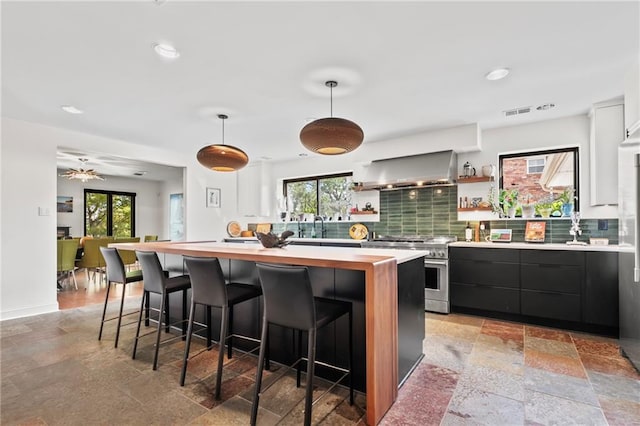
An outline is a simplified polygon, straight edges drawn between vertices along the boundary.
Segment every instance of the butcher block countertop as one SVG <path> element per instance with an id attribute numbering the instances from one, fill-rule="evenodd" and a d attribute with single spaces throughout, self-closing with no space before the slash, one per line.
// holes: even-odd
<path id="1" fill-rule="evenodd" d="M 366 424 L 376 425 L 392 405 L 397 396 L 398 374 L 398 264 L 422 257 L 426 253 L 421 251 L 403 250 L 368 249 L 343 247 L 290 245 L 283 248 L 266 248 L 256 244 L 246 244 L 211 242 L 158 242 L 136 243 L 113 243 L 108 246 L 121 249 L 151 251 L 170 254 L 221 258 L 261 262 L 364 271 L 365 279 L 366 365 Z"/>

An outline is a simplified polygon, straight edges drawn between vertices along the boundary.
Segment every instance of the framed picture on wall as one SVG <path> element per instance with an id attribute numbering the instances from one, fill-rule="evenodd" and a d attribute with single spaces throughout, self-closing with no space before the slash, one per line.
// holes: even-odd
<path id="1" fill-rule="evenodd" d="M 60 213 L 72 213 L 73 211 L 73 197 L 69 196 L 57 196 L 57 212 Z"/>
<path id="2" fill-rule="evenodd" d="M 218 188 L 206 188 L 206 207 L 211 208 L 221 208 L 221 190 Z"/>

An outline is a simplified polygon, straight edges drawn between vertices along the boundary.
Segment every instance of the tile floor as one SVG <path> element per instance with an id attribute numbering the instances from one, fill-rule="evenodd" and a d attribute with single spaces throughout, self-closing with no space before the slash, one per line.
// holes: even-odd
<path id="1" fill-rule="evenodd" d="M 615 340 L 591 335 L 536 327 L 469 316 L 425 314 L 426 336 L 424 344 L 425 358 L 399 392 L 397 401 L 381 422 L 385 425 L 448 425 L 471 424 L 508 425 L 581 424 L 640 425 L 640 376 L 626 360 L 619 356 Z M 103 294 L 98 285 L 84 295 L 62 292 L 67 301 L 94 298 L 100 303 L 22 319 L 0 322 L 0 425 L 178 424 L 248 424 L 255 373 L 255 358 L 225 360 L 222 401 L 215 401 L 212 396 L 215 377 L 216 351 L 206 352 L 191 362 L 185 387 L 178 384 L 183 344 L 180 340 L 161 347 L 159 371 L 151 371 L 152 335 L 143 340 L 136 361 L 130 358 L 134 326 L 124 327 L 119 348 L 113 349 L 113 328 L 107 327 L 103 341 L 96 341 Z M 268 390 L 261 404 L 259 424 L 301 424 L 303 389 L 297 389 L 290 374 Z M 314 408 L 314 425 L 362 425 L 366 399 L 358 394 L 355 406 L 348 406 L 346 390 L 338 389 L 321 400 Z M 130 310 L 138 306 L 139 292 L 134 287 L 126 305 Z M 319 381 L 317 393 L 327 385 Z"/>

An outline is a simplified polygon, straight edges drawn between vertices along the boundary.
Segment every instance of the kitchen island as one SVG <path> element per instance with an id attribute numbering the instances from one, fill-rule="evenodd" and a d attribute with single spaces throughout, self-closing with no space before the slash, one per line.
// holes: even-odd
<path id="1" fill-rule="evenodd" d="M 424 277 L 423 258 L 425 253 L 420 251 L 300 246 L 288 246 L 282 249 L 267 249 L 260 245 L 206 242 L 154 242 L 150 243 L 116 243 L 109 246 L 123 249 L 153 251 L 166 254 L 211 257 L 229 260 L 229 272 L 233 273 L 234 262 L 246 266 L 258 262 L 310 266 L 312 282 L 317 274 L 333 277 L 333 283 L 325 284 L 322 294 L 362 303 L 362 323 L 360 328 L 354 320 L 354 340 L 356 348 L 359 342 L 364 348 L 359 358 L 357 348 L 354 354 L 354 365 L 365 368 L 364 387 L 366 394 L 366 424 L 377 424 L 396 399 L 398 387 L 422 357 L 422 341 L 424 337 L 423 287 Z M 335 341 L 339 340 L 337 331 Z M 275 353 L 274 360 L 278 360 Z"/>

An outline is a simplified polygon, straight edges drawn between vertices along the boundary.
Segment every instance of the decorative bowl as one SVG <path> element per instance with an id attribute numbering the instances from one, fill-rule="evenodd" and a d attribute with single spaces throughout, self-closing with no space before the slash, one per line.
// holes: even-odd
<path id="1" fill-rule="evenodd" d="M 269 233 L 255 232 L 256 237 L 265 248 L 282 248 L 291 242 L 286 240 L 289 236 L 293 235 L 293 231 L 285 231 L 279 236 L 276 235 L 270 232 Z"/>

